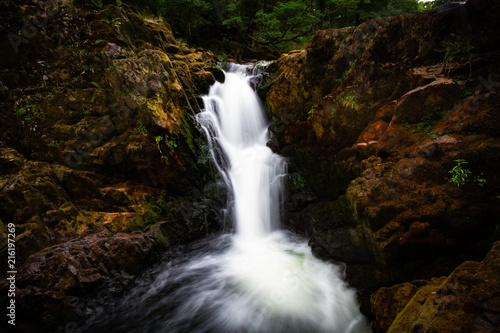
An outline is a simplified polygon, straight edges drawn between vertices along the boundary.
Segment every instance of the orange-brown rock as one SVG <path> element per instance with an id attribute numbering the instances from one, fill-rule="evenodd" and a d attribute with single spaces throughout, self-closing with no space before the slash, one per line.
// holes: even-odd
<path id="1" fill-rule="evenodd" d="M 313 250 L 321 257 L 348 262 L 347 273 L 351 283 L 370 292 L 380 287 L 448 274 L 465 260 L 480 260 L 499 238 L 500 212 L 499 204 L 500 180 L 498 176 L 500 149 L 498 133 L 500 97 L 499 53 L 500 5 L 482 0 L 471 0 L 464 5 L 368 21 L 357 27 L 318 32 L 304 50 L 284 55 L 277 62 L 276 79 L 266 99 L 277 121 L 271 126 L 279 152 L 291 158 L 293 174 L 290 183 L 293 194 L 287 208 L 287 222 L 290 227 L 310 236 Z M 465 160 L 461 167 L 467 178 L 462 183 L 452 174 L 458 160 Z M 297 200 L 308 192 L 310 201 Z M 449 52 L 457 52 L 458 56 L 450 60 Z M 296 178 L 302 179 L 302 186 L 297 188 Z M 385 327 L 389 319 L 382 319 Z"/>

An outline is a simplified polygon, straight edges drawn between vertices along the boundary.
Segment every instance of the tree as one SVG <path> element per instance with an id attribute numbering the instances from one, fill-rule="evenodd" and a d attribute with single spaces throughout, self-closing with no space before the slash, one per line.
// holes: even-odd
<path id="1" fill-rule="evenodd" d="M 173 28 L 178 36 L 187 39 L 189 39 L 192 35 L 192 30 L 203 31 L 206 27 L 206 26 L 211 24 L 212 18 L 209 16 L 213 15 L 213 8 L 210 2 L 202 0 L 159 0 L 161 3 L 160 12 Z"/>
<path id="2" fill-rule="evenodd" d="M 273 7 L 271 12 L 266 12 L 262 9 L 257 12 L 255 16 L 257 25 L 255 41 L 264 45 L 276 45 L 285 42 L 293 41 L 299 38 L 312 33 L 315 25 L 319 22 L 319 18 L 308 8 L 308 4 L 301 0 L 294 0 L 285 2 L 279 2 Z"/>
<path id="3" fill-rule="evenodd" d="M 284 52 L 297 45 L 289 45 L 297 42 L 303 43 L 319 29 L 330 28 L 338 28 L 347 26 L 358 25 L 371 18 L 394 15 L 402 13 L 413 13 L 424 8 L 422 3 L 417 0 L 122 0 L 123 2 L 132 3 L 149 12 L 163 15 L 164 19 L 170 24 L 176 36 L 187 40 L 191 43 L 210 48 L 231 50 L 245 44 L 250 47 L 266 45 Z M 433 5 L 437 4 L 444 0 L 434 0 Z"/>

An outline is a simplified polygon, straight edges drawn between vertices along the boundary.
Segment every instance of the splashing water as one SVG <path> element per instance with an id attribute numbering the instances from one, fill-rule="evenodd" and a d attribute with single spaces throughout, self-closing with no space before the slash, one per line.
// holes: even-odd
<path id="1" fill-rule="evenodd" d="M 319 260 L 313 256 L 306 242 L 287 232 L 279 230 L 279 209 L 283 194 L 283 179 L 286 173 L 286 162 L 266 146 L 268 135 L 264 111 L 250 83 L 252 77 L 259 74 L 249 65 L 234 65 L 229 65 L 224 84 L 215 82 L 207 96 L 203 97 L 205 108 L 196 118 L 207 134 L 213 159 L 231 194 L 228 204 L 236 231 L 233 235 L 212 236 L 193 244 L 183 256 L 161 264 L 148 272 L 137 286 L 112 309 L 94 319 L 84 332 L 244 332 L 371 332 L 369 325 L 359 311 L 355 293 L 341 278 L 342 273 L 339 267 Z"/>

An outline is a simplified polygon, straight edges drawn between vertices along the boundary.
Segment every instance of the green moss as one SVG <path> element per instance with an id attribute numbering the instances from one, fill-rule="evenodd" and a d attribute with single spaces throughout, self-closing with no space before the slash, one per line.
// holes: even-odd
<path id="1" fill-rule="evenodd" d="M 296 172 L 298 173 L 295 173 L 289 174 L 289 187 L 294 191 L 292 192 L 297 192 L 303 190 L 306 186 L 305 180 L 301 174 L 301 173 Z"/>
<path id="2" fill-rule="evenodd" d="M 136 217 L 133 224 L 128 226 L 131 230 L 145 230 L 149 227 L 157 223 L 162 220 L 166 219 L 170 211 L 166 200 L 165 193 L 160 196 L 152 199 L 147 202 L 140 213 Z"/>
<path id="3" fill-rule="evenodd" d="M 216 66 L 209 66 L 205 67 L 206 70 L 212 73 L 215 79 L 216 80 L 222 83 L 224 83 L 225 79 L 225 75 L 222 69 Z"/>
<path id="4" fill-rule="evenodd" d="M 194 122 L 193 118 L 186 112 L 184 112 L 181 117 L 181 133 L 185 139 L 188 146 L 193 153 L 197 152 L 196 151 L 194 140 L 193 136 Z"/>

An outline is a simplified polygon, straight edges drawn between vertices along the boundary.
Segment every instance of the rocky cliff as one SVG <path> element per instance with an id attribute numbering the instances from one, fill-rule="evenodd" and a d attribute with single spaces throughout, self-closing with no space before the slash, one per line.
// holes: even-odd
<path id="1" fill-rule="evenodd" d="M 450 273 L 465 260 L 481 261 L 500 235 L 500 180 L 498 176 L 500 149 L 499 131 L 500 125 L 500 57 L 500 5 L 496 2 L 472 0 L 463 5 L 449 5 L 435 10 L 372 20 L 357 27 L 320 31 L 313 37 L 306 49 L 283 55 L 274 66 L 275 75 L 266 88 L 269 111 L 274 120 L 272 125 L 274 148 L 291 160 L 286 223 L 292 229 L 310 236 L 314 252 L 322 258 L 347 262 L 349 281 L 365 295 L 364 305 L 366 312 L 370 312 L 367 295 L 381 287 L 416 280 L 416 284 L 404 285 L 381 301 L 372 297 L 372 312 L 380 313 L 380 308 L 410 297 L 425 283 L 441 288 L 433 279 Z M 390 325 L 392 331 L 445 332 L 427 323 L 412 329 L 407 314 L 401 313 L 391 327 L 389 320 L 376 331 L 384 332 Z M 491 280 L 496 293 L 480 296 L 498 304 L 498 286 Z M 499 314 L 495 307 L 492 313 L 489 327 L 495 327 Z M 497 266 L 491 264 L 484 275 L 500 273 Z M 452 305 L 469 313 L 465 300 Z M 422 310 L 423 302 L 412 302 L 413 311 Z M 435 311 L 437 317 L 447 316 L 451 311 Z M 462 331 L 481 331 L 464 324 Z M 477 262 L 470 277 L 480 274 Z M 472 286 L 469 282 L 458 287 L 468 291 Z"/>
<path id="2" fill-rule="evenodd" d="M 215 66 L 218 59 L 211 53 L 181 45 L 175 40 L 168 24 L 143 18 L 133 7 L 109 5 L 100 10 L 89 1 L 35 1 L 0 1 L 0 12 L 9 14 L 0 22 L 0 235 L 1 271 L 14 270 L 7 267 L 7 226 L 15 225 L 15 251 L 17 328 L 22 332 L 47 331 L 59 323 L 75 319 L 87 307 L 83 301 L 103 291 L 117 290 L 117 280 L 127 281 L 144 267 L 158 259 L 161 250 L 198 238 L 219 228 L 218 215 L 221 203 L 215 176 L 210 167 L 204 137 L 192 119 L 199 106 L 199 98 L 222 73 Z M 2 291 L 9 283 L 2 277 Z"/>

